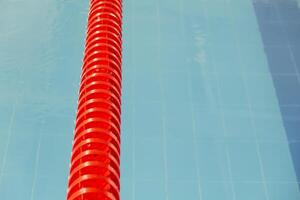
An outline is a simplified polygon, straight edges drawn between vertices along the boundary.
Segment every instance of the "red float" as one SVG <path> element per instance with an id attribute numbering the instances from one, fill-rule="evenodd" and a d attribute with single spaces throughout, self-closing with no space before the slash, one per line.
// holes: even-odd
<path id="1" fill-rule="evenodd" d="M 121 67 L 122 57 L 121 53 L 122 43 L 122 0 L 91 0 L 84 57 L 82 71 L 77 114 L 74 139 L 72 151 L 70 172 L 67 196 L 67 200 L 120 200 L 120 141 L 121 87 Z"/>

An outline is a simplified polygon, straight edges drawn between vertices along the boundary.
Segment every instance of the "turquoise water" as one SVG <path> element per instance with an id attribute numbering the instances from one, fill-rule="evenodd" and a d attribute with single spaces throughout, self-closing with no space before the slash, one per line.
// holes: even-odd
<path id="1" fill-rule="evenodd" d="M 121 197 L 125 200 L 155 199 L 174 200 L 213 200 L 217 199 L 232 200 L 300 200 L 299 184 L 292 155 L 289 146 L 290 142 L 281 109 L 280 91 L 275 87 L 271 61 L 265 48 L 266 41 L 263 34 L 257 9 L 281 0 L 267 1 L 259 7 L 255 7 L 252 0 L 154 0 L 150 1 L 126 0 L 124 4 L 124 31 L 122 139 L 122 186 Z M 29 0 L 25 1 L 0 1 L 0 37 L 0 183 L 1 200 L 32 200 L 61 199 L 65 198 L 77 98 L 88 8 L 88 1 Z M 280 41 L 276 34 L 269 42 Z M 293 105 L 300 105 L 300 101 L 295 101 Z M 293 89 L 295 95 L 300 92 Z M 272 33 L 272 28 L 265 29 Z M 287 68 L 284 62 L 282 68 Z"/>
<path id="2" fill-rule="evenodd" d="M 35 0 L 17 1 L 0 1 L 0 89 L 1 93 L 0 104 L 0 186 L 1 200 L 32 200 L 61 199 L 65 198 L 70 156 L 76 110 L 77 93 L 79 86 L 80 72 L 83 50 L 88 3 L 83 1 L 58 1 L 49 0 L 39 1 Z"/>
<path id="3" fill-rule="evenodd" d="M 274 87 L 252 1 L 246 0 L 225 1 L 221 0 L 205 1 L 196 0 L 187 2 L 179 1 L 127 1 L 125 7 L 125 38 L 124 97 L 123 125 L 129 124 L 123 127 L 123 181 L 122 196 L 126 199 L 248 199 L 300 199 L 297 179 L 294 169 Z"/>

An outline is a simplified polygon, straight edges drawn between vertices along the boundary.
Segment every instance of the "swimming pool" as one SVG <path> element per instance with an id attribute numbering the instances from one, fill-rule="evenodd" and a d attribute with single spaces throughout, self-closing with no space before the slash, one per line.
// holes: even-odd
<path id="1" fill-rule="evenodd" d="M 124 4 L 123 97 L 122 128 L 122 184 L 121 199 L 212 200 L 216 199 L 235 200 L 243 199 L 272 200 L 300 200 L 299 185 L 300 167 L 299 155 L 300 85 L 299 73 L 300 67 L 300 17 L 299 2 L 292 0 L 192 0 L 188 2 L 181 0 L 146 1 L 126 0 Z M 88 7 L 88 1 L 28 0 L 11 0 L 0 2 L 0 37 L 0 86 L 1 90 L 0 107 L 0 192 L 2 200 L 21 199 L 65 199 L 77 97 Z"/>

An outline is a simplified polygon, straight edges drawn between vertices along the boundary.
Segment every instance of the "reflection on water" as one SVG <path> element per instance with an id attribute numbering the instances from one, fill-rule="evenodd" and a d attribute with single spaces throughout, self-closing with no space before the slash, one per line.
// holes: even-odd
<path id="1" fill-rule="evenodd" d="M 195 45 L 198 50 L 198 52 L 195 57 L 195 60 L 200 64 L 204 64 L 206 61 L 206 54 L 203 48 L 203 47 L 205 44 L 205 37 L 201 34 L 204 34 L 200 31 L 202 30 L 195 30 Z"/>

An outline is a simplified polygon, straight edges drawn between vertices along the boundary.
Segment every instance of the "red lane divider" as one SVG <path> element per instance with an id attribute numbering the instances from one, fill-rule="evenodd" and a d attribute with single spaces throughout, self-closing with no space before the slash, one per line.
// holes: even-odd
<path id="1" fill-rule="evenodd" d="M 67 200 L 120 200 L 120 150 L 121 96 L 121 81 L 122 77 L 121 70 L 122 54 L 121 56 L 122 40 L 122 0 L 91 0 L 87 31 L 85 50 L 82 71 L 74 138 L 72 151 L 70 172 L 68 185 Z"/>

